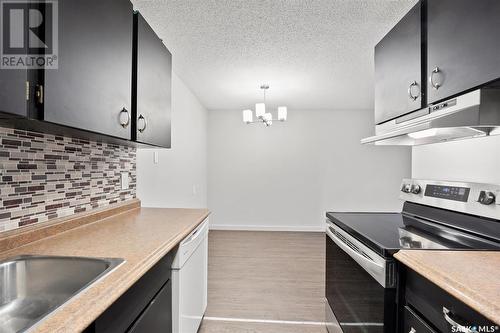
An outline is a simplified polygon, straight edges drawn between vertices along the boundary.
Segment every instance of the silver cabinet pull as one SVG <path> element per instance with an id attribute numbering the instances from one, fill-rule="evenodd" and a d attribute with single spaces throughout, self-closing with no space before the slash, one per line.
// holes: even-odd
<path id="1" fill-rule="evenodd" d="M 470 329 L 468 326 L 460 324 L 455 320 L 451 317 L 452 314 L 450 310 L 443 306 L 443 314 L 444 318 L 452 327 L 456 327 L 458 332 L 469 333 L 477 333 L 477 331 Z"/>
<path id="2" fill-rule="evenodd" d="M 414 101 L 418 99 L 420 95 L 420 88 L 417 82 L 418 81 L 412 81 L 414 82 L 410 83 L 408 90 L 408 94 L 411 100 L 412 99 Z M 419 89 L 418 94 L 414 95 L 413 96 L 412 88 L 414 87 L 418 87 Z"/>
<path id="3" fill-rule="evenodd" d="M 412 326 L 409 332 L 410 333 L 416 333 L 417 332 L 416 329 L 415 330 Z"/>
<path id="4" fill-rule="evenodd" d="M 145 117 L 141 114 L 140 114 L 138 118 L 138 123 L 141 119 L 142 120 L 144 125 L 140 128 L 138 128 L 138 131 L 142 133 L 146 130 L 147 126 L 147 121 Z"/>
<path id="5" fill-rule="evenodd" d="M 429 77 L 429 82 L 434 89 L 436 90 L 440 88 L 441 86 L 441 84 L 437 83 L 434 82 L 434 74 L 440 73 L 442 71 L 438 68 L 440 67 L 435 67 L 431 73 Z"/>
<path id="6" fill-rule="evenodd" d="M 126 128 L 130 123 L 131 118 L 130 115 L 129 111 L 125 108 L 124 108 L 120 111 L 119 115 L 119 119 L 120 125 L 124 128 Z"/>

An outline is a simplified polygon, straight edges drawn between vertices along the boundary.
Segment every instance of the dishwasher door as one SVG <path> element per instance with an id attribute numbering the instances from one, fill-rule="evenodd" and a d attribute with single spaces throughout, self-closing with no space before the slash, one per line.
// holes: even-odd
<path id="1" fill-rule="evenodd" d="M 180 244 L 176 258 L 172 267 L 172 321 L 173 333 L 196 333 L 199 327 L 207 306 L 208 248 L 208 220 L 206 220 Z"/>

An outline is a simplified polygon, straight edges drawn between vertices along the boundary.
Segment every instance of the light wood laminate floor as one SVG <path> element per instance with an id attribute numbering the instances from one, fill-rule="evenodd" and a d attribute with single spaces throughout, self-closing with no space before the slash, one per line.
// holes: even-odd
<path id="1" fill-rule="evenodd" d="M 324 233 L 227 231 L 210 231 L 209 238 L 208 307 L 199 333 L 312 333 L 325 333 L 324 320 Z"/>

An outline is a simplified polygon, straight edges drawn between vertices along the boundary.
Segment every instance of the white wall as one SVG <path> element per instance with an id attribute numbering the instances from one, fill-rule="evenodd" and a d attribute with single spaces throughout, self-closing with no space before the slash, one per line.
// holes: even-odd
<path id="1" fill-rule="evenodd" d="M 212 111 L 208 112 L 208 189 L 209 207 L 212 212 L 211 223 L 215 228 L 238 229 L 305 230 L 322 230 L 325 211 L 397 211 L 402 208 L 398 198 L 401 179 L 410 176 L 411 149 L 407 147 L 391 147 L 361 146 L 359 139 L 373 134 L 373 111 L 289 111 L 289 120 L 285 123 L 278 123 L 269 128 L 254 124 L 250 126 L 242 123 L 240 111 Z"/>
<path id="2" fill-rule="evenodd" d="M 413 148 L 412 171 L 412 176 L 415 178 L 460 181 L 479 182 L 500 184 L 500 136 L 493 136 L 491 137 L 479 138 L 415 147 Z"/>
<path id="3" fill-rule="evenodd" d="M 137 196 L 142 200 L 143 207 L 207 207 L 207 111 L 200 103 L 196 97 L 178 76 L 173 72 L 172 87 L 172 149 L 137 149 Z M 158 151 L 158 164 L 154 164 L 153 152 Z"/>

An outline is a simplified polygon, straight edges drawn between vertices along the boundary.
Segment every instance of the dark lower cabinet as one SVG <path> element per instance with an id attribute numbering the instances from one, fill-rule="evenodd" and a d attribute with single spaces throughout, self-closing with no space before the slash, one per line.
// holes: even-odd
<path id="1" fill-rule="evenodd" d="M 133 100 L 132 113 L 134 120 L 132 131 L 132 139 L 138 142 L 169 148 L 171 147 L 171 90 L 172 58 L 171 54 L 140 13 L 136 12 L 134 16 L 134 63 L 133 67 L 134 75 L 134 83 L 132 95 Z"/>
<path id="2" fill-rule="evenodd" d="M 403 317 L 402 333 L 406 333 L 410 332 L 414 329 L 413 333 L 429 333 L 440 332 L 444 333 L 455 332 L 461 332 L 461 327 L 471 328 L 476 327 L 477 332 L 493 332 L 491 329 L 495 327 L 494 323 L 419 274 L 409 269 L 405 269 L 405 277 L 401 292 L 405 295 L 399 312 L 404 312 Z"/>
<path id="3" fill-rule="evenodd" d="M 405 305 L 404 310 L 404 328 L 403 332 L 408 333 L 412 332 L 413 333 L 435 333 L 435 330 L 430 327 L 426 322 L 409 307 Z"/>
<path id="4" fill-rule="evenodd" d="M 418 2 L 375 47 L 375 123 L 379 124 L 421 108 L 423 103 L 422 92 L 425 85 L 421 78 L 422 59 L 421 52 L 422 48 L 421 27 L 421 20 L 422 2 Z"/>
<path id="5" fill-rule="evenodd" d="M 168 313 L 172 307 L 172 290 L 171 281 L 169 280 L 162 288 L 136 321 L 128 332 L 135 333 L 169 332 L 171 332 L 172 322 L 172 316 Z"/>
<path id="6" fill-rule="evenodd" d="M 127 121 L 131 115 L 132 55 L 133 8 L 129 0 L 65 0 L 58 2 L 58 16 L 59 36 L 58 69 L 45 69 L 44 74 L 44 102 L 43 119 L 49 122 L 125 139 L 131 139 L 131 121 Z"/>
<path id="7" fill-rule="evenodd" d="M 500 0 L 482 0 L 478 1 L 464 0 L 429 0 L 427 15 L 427 79 L 429 83 L 427 91 L 429 103 L 433 103 L 461 93 L 500 78 L 500 35 L 498 31 L 500 24 Z"/>
<path id="8" fill-rule="evenodd" d="M 143 333 L 168 333 L 172 332 L 172 306 L 171 301 L 172 297 L 171 274 L 171 266 L 176 249 L 174 249 L 162 259 L 143 276 L 126 292 L 107 309 L 85 332 L 88 333 L 121 333 L 126 332 Z"/>

